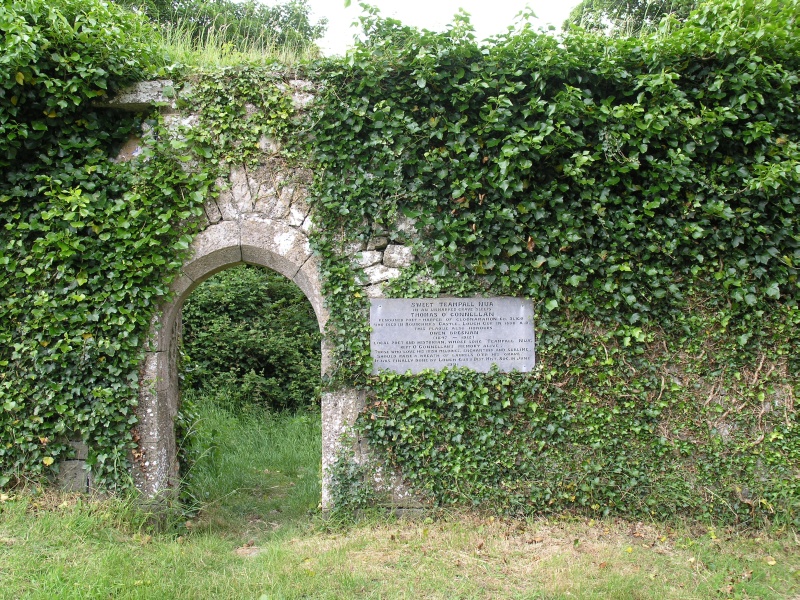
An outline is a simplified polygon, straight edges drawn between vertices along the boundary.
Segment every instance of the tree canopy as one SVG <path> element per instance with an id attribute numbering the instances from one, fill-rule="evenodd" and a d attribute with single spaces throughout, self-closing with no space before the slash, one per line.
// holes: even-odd
<path id="1" fill-rule="evenodd" d="M 665 16 L 670 15 L 683 22 L 698 4 L 698 0 L 583 0 L 571 12 L 565 26 L 578 25 L 587 29 L 632 35 L 637 35 L 658 25 Z"/>

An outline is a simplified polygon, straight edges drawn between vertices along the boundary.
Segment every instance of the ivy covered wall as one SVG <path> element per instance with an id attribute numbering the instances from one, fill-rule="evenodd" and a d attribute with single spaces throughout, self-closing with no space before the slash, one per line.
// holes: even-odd
<path id="1" fill-rule="evenodd" d="M 119 146 L 142 125 L 140 118 L 94 107 L 93 102 L 113 95 L 128 83 L 155 75 L 160 63 L 152 31 L 140 17 L 101 0 L 13 0 L 0 7 L 0 307 L 0 487 L 38 477 L 57 469 L 57 460 L 71 455 L 70 439 L 90 442 L 89 461 L 97 483 L 111 488 L 130 485 L 129 462 L 138 386 L 138 370 L 150 317 L 164 295 L 190 241 L 191 222 L 200 214 L 202 198 L 209 182 L 206 173 L 183 171 L 177 151 L 154 138 L 143 159 L 122 165 L 111 162 Z"/>
<path id="2" fill-rule="evenodd" d="M 288 72 L 248 69 L 194 74 L 178 85 L 179 104 L 202 125 L 150 138 L 149 158 L 122 167 L 83 151 L 57 158 L 77 137 L 49 139 L 50 160 L 72 177 L 55 186 L 8 184 L 0 190 L 4 263 L 0 331 L 2 413 L 4 482 L 42 472 L 66 451 L 66 439 L 76 434 L 89 442 L 102 481 L 124 480 L 140 354 L 147 325 L 178 266 L 208 185 L 233 162 L 249 163 L 269 153 L 311 170 L 312 236 L 330 316 L 328 338 L 335 357 L 327 384 L 331 389 L 360 388 L 368 402 L 356 425 L 375 454 L 435 503 L 477 504 L 516 514 L 565 510 L 642 517 L 684 515 L 732 522 L 797 524 L 800 517 L 800 439 L 794 402 L 798 392 L 798 299 L 800 160 L 798 1 L 730 0 L 706 3 L 682 27 L 668 26 L 652 37 L 611 39 L 574 30 L 560 39 L 525 27 L 479 45 L 462 19 L 445 33 L 420 32 L 368 13 L 363 22 L 367 40 L 346 56 Z M 535 301 L 539 368 L 531 375 L 451 371 L 371 376 L 366 298 L 374 296 L 499 295 L 527 296 Z M 415 261 L 381 281 L 369 279 L 365 255 L 388 246 L 411 248 Z M 314 101 L 304 111 L 292 106 L 290 81 L 299 75 L 313 82 Z M 92 111 L 84 101 L 71 113 L 74 126 Z M 32 173 L 50 172 L 40 153 L 30 159 Z M 4 79 L 5 90 L 27 85 L 24 80 Z M 259 144 L 265 134 L 281 141 L 281 147 Z M 5 91 L 4 115 L 16 106 Z"/>
<path id="3" fill-rule="evenodd" d="M 656 36 L 614 40 L 578 32 L 559 38 L 525 28 L 478 45 L 464 22 L 442 35 L 415 31 L 393 21 L 366 17 L 367 40 L 342 63 L 329 65 L 316 76 L 323 82 L 308 151 L 318 165 L 313 196 L 319 222 L 325 224 L 317 240 L 323 257 L 341 379 L 369 389 L 368 406 L 357 424 L 374 449 L 436 503 L 482 504 L 517 514 L 569 509 L 589 513 L 668 517 L 679 513 L 750 524 L 765 519 L 798 524 L 800 501 L 800 450 L 795 403 L 798 391 L 798 265 L 800 261 L 800 139 L 797 2 L 739 1 L 706 3 L 682 28 L 668 23 Z M 390 296 L 508 295 L 535 299 L 539 368 L 533 376 L 453 370 L 419 375 L 370 374 L 365 291 L 336 257 L 343 231 L 366 242 L 386 234 L 404 237 L 397 219 L 412 219 L 416 226 L 405 242 L 413 245 L 417 262 L 383 289 Z"/>

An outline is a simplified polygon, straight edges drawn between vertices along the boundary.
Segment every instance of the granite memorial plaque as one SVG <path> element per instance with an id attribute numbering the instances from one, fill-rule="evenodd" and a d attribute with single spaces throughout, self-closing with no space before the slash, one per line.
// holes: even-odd
<path id="1" fill-rule="evenodd" d="M 455 366 L 465 366 L 480 372 L 488 372 L 494 363 L 503 372 L 517 371 L 527 372 L 533 368 L 535 361 L 533 306 L 530 300 L 508 297 L 488 298 L 379 299 L 371 299 L 370 322 L 371 329 L 370 345 L 374 372 L 385 369 L 403 373 L 407 371 L 418 373 L 424 369 L 439 369 Z"/>

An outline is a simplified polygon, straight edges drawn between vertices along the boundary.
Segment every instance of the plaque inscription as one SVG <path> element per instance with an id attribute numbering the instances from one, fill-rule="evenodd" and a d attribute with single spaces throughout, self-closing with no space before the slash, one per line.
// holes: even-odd
<path id="1" fill-rule="evenodd" d="M 465 366 L 480 372 L 488 372 L 495 363 L 502 372 L 519 371 L 530 371 L 535 365 L 533 307 L 531 300 L 506 297 L 487 298 L 379 299 L 371 299 L 370 320 L 371 331 L 370 345 L 374 374 L 383 369 L 404 373 L 409 370 L 416 374 L 425 369 L 439 369 L 455 366 Z"/>

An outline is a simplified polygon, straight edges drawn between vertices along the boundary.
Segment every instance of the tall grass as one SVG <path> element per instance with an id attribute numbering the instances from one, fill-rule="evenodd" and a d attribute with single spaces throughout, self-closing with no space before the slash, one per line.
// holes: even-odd
<path id="1" fill-rule="evenodd" d="M 235 42 L 230 41 L 230 23 L 215 23 L 200 32 L 195 24 L 185 20 L 159 24 L 157 28 L 160 35 L 160 45 L 168 63 L 192 67 L 211 68 L 233 66 L 263 66 L 276 63 L 291 66 L 320 56 L 318 48 L 314 44 L 304 45 L 296 44 L 280 45 L 266 33 L 257 37 L 240 36 Z"/>
<path id="2" fill-rule="evenodd" d="M 184 498 L 198 516 L 191 526 L 214 530 L 268 532 L 296 522 L 317 510 L 321 496 L 321 423 L 318 409 L 293 413 L 271 413 L 263 409 L 253 408 L 237 413 L 225 407 L 232 404 L 225 396 L 235 392 L 222 388 L 209 395 L 186 391 L 184 405 L 193 408 L 194 416 L 184 443 L 183 454 L 193 461 L 184 474 Z"/>

